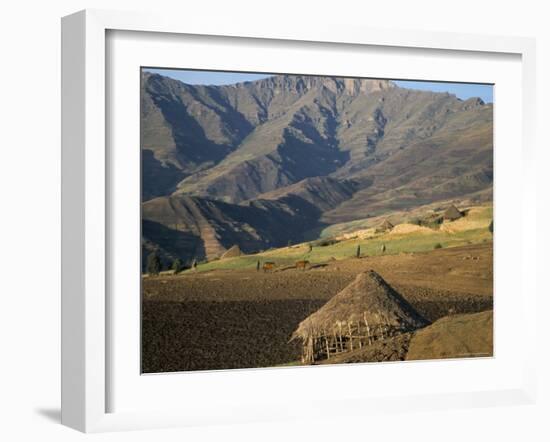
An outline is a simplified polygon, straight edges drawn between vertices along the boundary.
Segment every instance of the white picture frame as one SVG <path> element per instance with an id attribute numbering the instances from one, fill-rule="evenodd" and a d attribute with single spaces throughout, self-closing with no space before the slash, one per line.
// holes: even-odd
<path id="1" fill-rule="evenodd" d="M 328 413 L 317 400 L 311 408 L 256 407 L 252 400 L 234 401 L 239 414 L 208 412 L 199 407 L 191 416 L 189 410 L 109 411 L 109 393 L 113 386 L 109 375 L 113 358 L 108 337 L 112 320 L 109 299 L 109 244 L 112 232 L 108 227 L 110 220 L 109 156 L 106 123 L 109 117 L 108 100 L 109 89 L 106 74 L 109 53 L 106 39 L 109 32 L 138 32 L 175 36 L 211 36 L 282 41 L 288 44 L 303 42 L 386 48 L 400 48 L 405 51 L 419 48 L 434 51 L 453 51 L 477 54 L 512 54 L 521 58 L 521 158 L 523 171 L 519 220 L 535 219 L 536 195 L 534 168 L 535 47 L 533 39 L 409 31 L 394 31 L 334 26 L 329 30 L 309 25 L 234 25 L 198 17 L 183 26 L 176 17 L 137 13 L 86 10 L 63 18 L 62 25 L 62 348 L 62 424 L 86 432 L 208 424 L 220 422 L 247 422 L 276 419 L 318 417 Z M 363 414 L 381 410 L 392 412 L 409 409 L 426 409 L 532 403 L 536 393 L 535 370 L 528 355 L 534 351 L 534 340 L 530 339 L 521 355 L 522 379 L 498 389 L 464 391 L 460 393 L 432 392 L 428 394 L 378 397 L 376 403 L 361 395 L 352 397 L 333 395 L 329 400 L 337 404 L 338 414 Z M 536 290 L 534 286 L 535 232 L 525 228 L 524 222 L 520 228 L 521 290 L 522 307 L 527 316 L 535 311 Z M 534 336 L 536 325 L 533 320 L 521 323 L 524 336 Z M 298 376 L 296 369 L 284 369 L 286 379 Z M 270 376 L 265 371 L 255 376 L 263 382 Z M 238 374 L 226 373 L 222 376 L 247 376 L 243 370 Z M 356 366 L 352 376 L 357 376 L 362 366 Z M 225 406 L 232 401 L 223 397 Z M 185 401 L 193 402 L 193 393 Z"/>

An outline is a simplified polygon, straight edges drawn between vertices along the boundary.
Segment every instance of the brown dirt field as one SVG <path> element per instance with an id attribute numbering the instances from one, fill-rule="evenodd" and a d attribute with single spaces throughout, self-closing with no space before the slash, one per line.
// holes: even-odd
<path id="1" fill-rule="evenodd" d="M 217 270 L 201 273 L 143 279 L 142 356 L 142 372 L 156 372 L 276 366 L 300 359 L 300 347 L 295 343 L 289 345 L 288 340 L 299 323 L 352 281 L 359 272 L 373 269 L 398 291 L 425 317 L 432 322 L 450 314 L 473 313 L 493 309 L 492 243 L 436 250 L 429 252 L 332 261 L 306 271 L 291 269 L 266 273 L 247 270 Z"/>

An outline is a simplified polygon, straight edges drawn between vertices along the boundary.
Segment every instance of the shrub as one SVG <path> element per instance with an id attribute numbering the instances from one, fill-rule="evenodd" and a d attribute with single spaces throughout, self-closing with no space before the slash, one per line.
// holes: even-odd
<path id="1" fill-rule="evenodd" d="M 173 261 L 172 266 L 172 270 L 176 273 L 178 273 L 182 271 L 184 267 L 182 261 L 178 258 L 177 258 Z"/>
<path id="2" fill-rule="evenodd" d="M 157 275 L 160 273 L 161 269 L 161 261 L 156 251 L 154 251 L 149 254 L 147 258 L 146 268 L 147 272 L 148 273 L 152 275 Z"/>
<path id="3" fill-rule="evenodd" d="M 443 247 L 441 243 L 437 243 L 436 245 L 435 243 L 434 249 L 441 249 Z"/>

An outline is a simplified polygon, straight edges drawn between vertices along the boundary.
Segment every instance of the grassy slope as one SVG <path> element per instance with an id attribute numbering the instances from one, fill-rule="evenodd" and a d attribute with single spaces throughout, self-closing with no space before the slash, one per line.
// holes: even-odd
<path id="1" fill-rule="evenodd" d="M 292 265 L 299 260 L 308 260 L 312 265 L 326 262 L 333 258 L 338 260 L 356 257 L 357 246 L 361 245 L 361 256 L 374 256 L 382 254 L 382 245 L 386 246 L 385 254 L 392 254 L 422 252 L 433 250 L 436 244 L 441 244 L 442 248 L 453 247 L 484 242 L 492 240 L 492 235 L 487 228 L 492 218 L 492 207 L 480 207 L 472 209 L 467 217 L 455 222 L 457 229 L 445 229 L 433 230 L 429 233 L 415 232 L 399 235 L 386 233 L 377 235 L 370 239 L 350 239 L 326 246 L 315 246 L 310 253 L 308 243 L 266 251 L 256 254 L 209 262 L 198 266 L 197 271 L 205 271 L 217 269 L 255 269 L 258 260 L 275 262 L 277 266 L 287 266 Z M 449 223 L 450 228 L 455 223 Z"/>

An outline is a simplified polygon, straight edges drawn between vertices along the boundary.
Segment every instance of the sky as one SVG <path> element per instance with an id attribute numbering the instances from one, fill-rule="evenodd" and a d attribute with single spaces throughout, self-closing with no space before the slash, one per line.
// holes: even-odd
<path id="1" fill-rule="evenodd" d="M 189 84 L 224 85 L 247 81 L 252 81 L 272 76 L 269 74 L 256 74 L 229 72 L 199 71 L 172 69 L 151 69 L 147 68 L 146 71 L 153 72 L 176 79 Z M 493 85 L 466 83 L 438 82 L 422 81 L 415 81 L 393 80 L 399 87 L 439 92 L 447 92 L 455 95 L 464 100 L 473 97 L 479 97 L 486 103 L 493 102 Z"/>

